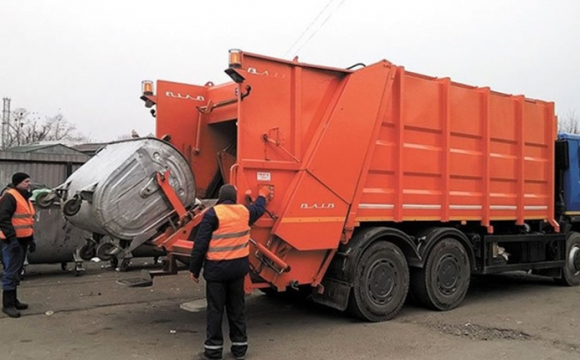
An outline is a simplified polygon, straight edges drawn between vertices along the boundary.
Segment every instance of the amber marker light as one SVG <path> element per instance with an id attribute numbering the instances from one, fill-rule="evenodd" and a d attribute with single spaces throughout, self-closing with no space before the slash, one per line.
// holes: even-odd
<path id="1" fill-rule="evenodd" d="M 143 95 L 153 95 L 153 82 L 148 80 L 144 80 L 146 81 L 142 81 L 142 91 Z"/>
<path id="2" fill-rule="evenodd" d="M 241 50 L 237 49 L 232 49 L 230 50 L 229 51 L 229 67 L 234 68 L 241 68 Z"/>

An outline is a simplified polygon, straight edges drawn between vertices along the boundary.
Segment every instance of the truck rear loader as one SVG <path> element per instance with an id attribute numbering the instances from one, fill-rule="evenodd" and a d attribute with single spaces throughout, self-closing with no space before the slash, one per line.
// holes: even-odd
<path id="1" fill-rule="evenodd" d="M 196 201 L 186 200 L 178 181 L 172 181 L 171 166 L 162 166 L 145 175 L 132 188 L 143 198 L 155 191 L 161 192 L 170 212 L 155 219 L 156 234 L 145 241 L 169 252 L 164 270 L 149 273 L 153 276 L 177 273 L 177 260 L 187 262 L 203 212 L 215 201 L 219 187 L 226 182 L 237 186 L 239 203 L 248 203 L 264 184 L 274 189 L 266 213 L 251 229 L 250 275 L 246 278 L 246 290 L 260 289 L 265 292 L 296 291 L 311 293 L 314 301 L 342 310 L 348 309 L 364 320 L 379 321 L 393 318 L 402 307 L 409 291 L 426 307 L 445 311 L 460 306 L 469 288 L 471 275 L 521 270 L 555 278 L 556 282 L 571 286 L 580 284 L 580 196 L 578 188 L 578 137 L 567 135 L 558 140 L 554 103 L 495 92 L 486 87 L 476 87 L 410 72 L 385 60 L 368 66 L 360 65 L 345 69 L 282 60 L 232 49 L 226 71 L 233 81 L 219 85 L 209 82 L 202 86 L 165 81 L 143 83 L 142 99 L 156 119 L 156 137 L 182 155 L 193 174 Z M 97 205 L 77 187 L 74 194 L 61 191 L 71 209 Z"/>

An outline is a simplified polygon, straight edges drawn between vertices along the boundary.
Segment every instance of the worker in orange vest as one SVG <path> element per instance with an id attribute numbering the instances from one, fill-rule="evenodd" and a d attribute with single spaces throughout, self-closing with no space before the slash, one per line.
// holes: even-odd
<path id="1" fill-rule="evenodd" d="M 223 344 L 222 321 L 225 306 L 230 330 L 231 351 L 236 360 L 245 359 L 248 345 L 244 312 L 245 301 L 244 284 L 244 277 L 249 273 L 249 250 L 250 228 L 264 213 L 267 199 L 272 195 L 269 187 L 263 187 L 254 203 L 248 206 L 236 204 L 237 192 L 233 185 L 225 185 L 220 188 L 218 202 L 214 207 L 206 211 L 198 228 L 190 262 L 190 277 L 197 283 L 199 279 L 200 272 L 203 266 L 206 283 L 207 313 L 207 333 L 203 352 L 199 354 L 200 359 L 222 359 Z"/>
<path id="2" fill-rule="evenodd" d="M 3 298 L 2 312 L 13 318 L 21 317 L 19 310 L 27 309 L 28 305 L 19 301 L 17 297 L 17 287 L 20 281 L 20 276 L 23 266 L 28 246 L 31 252 L 35 252 L 34 231 L 33 227 L 35 212 L 34 208 L 29 199 L 30 195 L 31 180 L 29 175 L 20 172 L 13 175 L 11 186 L 0 199 L 0 238 L 4 271 L 2 278 Z"/>

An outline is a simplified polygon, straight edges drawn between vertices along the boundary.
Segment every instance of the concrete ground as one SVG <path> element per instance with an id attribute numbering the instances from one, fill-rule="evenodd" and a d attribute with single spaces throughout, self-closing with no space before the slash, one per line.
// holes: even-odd
<path id="1" fill-rule="evenodd" d="M 474 278 L 469 292 L 462 306 L 450 312 L 434 312 L 409 303 L 393 321 L 379 323 L 361 322 L 342 313 L 311 303 L 275 299 L 256 293 L 247 299 L 248 328 L 250 340 L 248 359 L 483 359 L 580 359 L 580 288 L 567 288 L 554 285 L 551 280 L 521 275 Z M 88 360 L 145 359 L 192 359 L 202 349 L 205 335 L 205 311 L 203 307 L 203 284 L 193 284 L 185 272 L 175 276 L 156 278 L 151 288 L 126 288 L 115 283 L 116 279 L 138 276 L 141 267 L 152 268 L 141 259 L 127 274 L 103 269 L 100 264 L 88 263 L 86 272 L 78 277 L 61 271 L 59 265 L 31 265 L 19 291 L 21 300 L 29 302 L 30 307 L 19 320 L 0 315 L 0 360 L 44 359 L 49 360 L 76 359 Z M 182 310 L 182 306 L 195 312 Z"/>

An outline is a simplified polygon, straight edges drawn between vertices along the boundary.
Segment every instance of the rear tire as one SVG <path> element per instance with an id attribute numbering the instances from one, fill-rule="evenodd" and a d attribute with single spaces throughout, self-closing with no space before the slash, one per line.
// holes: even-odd
<path id="1" fill-rule="evenodd" d="M 381 241 L 369 246 L 363 253 L 356 266 L 353 289 L 349 301 L 349 310 L 356 316 L 364 320 L 376 322 L 392 319 L 397 314 L 404 304 L 409 288 L 409 269 L 405 256 L 397 246 L 389 242 Z"/>
<path id="2" fill-rule="evenodd" d="M 571 232 L 567 238 L 566 247 L 566 255 L 565 260 L 566 262 L 564 267 L 562 270 L 562 278 L 556 278 L 555 280 L 558 284 L 566 286 L 576 286 L 580 285 L 580 233 L 576 232 Z"/>
<path id="3" fill-rule="evenodd" d="M 431 250 L 427 258 L 424 268 L 413 268 L 411 271 L 411 290 L 414 296 L 420 303 L 429 308 L 442 311 L 450 310 L 459 306 L 463 300 L 468 290 L 470 282 L 470 267 L 469 258 L 463 245 L 457 240 L 450 238 L 445 238 L 438 242 Z"/>

